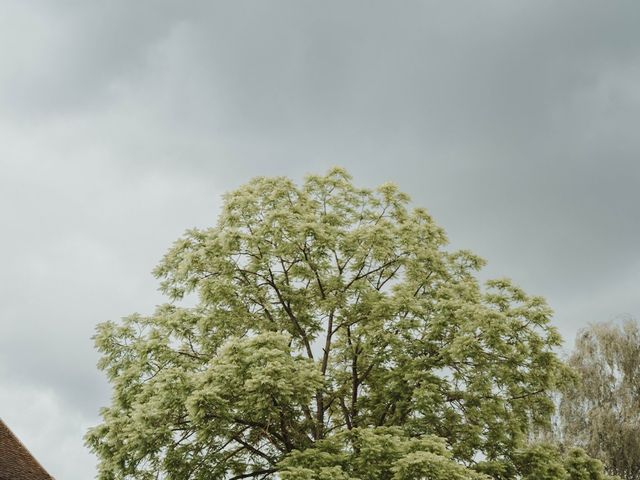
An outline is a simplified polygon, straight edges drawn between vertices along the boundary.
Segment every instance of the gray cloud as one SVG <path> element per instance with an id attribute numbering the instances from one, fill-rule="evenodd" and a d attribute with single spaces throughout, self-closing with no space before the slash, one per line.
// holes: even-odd
<path id="1" fill-rule="evenodd" d="M 509 275 L 530 291 L 546 296 L 557 313 L 555 321 L 569 341 L 577 329 L 593 321 L 638 314 L 640 303 L 635 292 L 640 262 L 636 246 L 640 225 L 637 215 L 640 141 L 635 131 L 640 115 L 640 6 L 635 2 L 553 1 L 529 1 L 445 2 L 313 1 L 229 2 L 5 2 L 0 13 L 0 133 L 0 212 L 4 226 L 0 247 L 2 302 L 0 306 L 0 412 L 59 478 L 90 478 L 94 462 L 82 447 L 81 432 L 96 420 L 97 409 L 108 402 L 108 389 L 97 370 L 90 338 L 96 322 L 150 309 L 161 300 L 149 272 L 167 247 L 187 227 L 214 223 L 220 194 L 256 175 L 287 175 L 297 178 L 338 164 L 347 167 L 362 186 L 394 180 L 447 229 L 454 247 L 470 248 L 490 260 L 485 276 Z M 52 418 L 42 431 L 32 419 Z M 83 459 L 77 468 L 65 460 L 72 456 Z"/>

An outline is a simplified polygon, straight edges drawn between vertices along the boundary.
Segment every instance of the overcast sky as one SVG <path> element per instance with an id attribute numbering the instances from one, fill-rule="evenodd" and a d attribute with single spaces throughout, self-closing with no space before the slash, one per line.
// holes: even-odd
<path id="1" fill-rule="evenodd" d="M 211 225 L 217 217 L 221 194 L 259 175 L 287 175 L 296 179 L 337 165 L 346 167 L 359 185 L 372 187 L 393 180 L 447 230 L 453 246 L 471 249 L 489 261 L 485 276 L 509 276 L 531 293 L 544 295 L 556 312 L 554 321 L 571 346 L 576 330 L 591 322 L 640 315 L 640 214 L 640 3 L 636 1 L 344 1 L 70 1 L 4 0 L 0 7 L 0 394 L 0 415 L 58 480 L 84 480 L 94 477 L 95 459 L 83 448 L 82 436 L 109 400 L 109 388 L 95 366 L 97 358 L 91 339 L 96 323 L 137 312 L 148 313 L 162 300 L 150 272 L 170 244 L 188 227 Z"/>

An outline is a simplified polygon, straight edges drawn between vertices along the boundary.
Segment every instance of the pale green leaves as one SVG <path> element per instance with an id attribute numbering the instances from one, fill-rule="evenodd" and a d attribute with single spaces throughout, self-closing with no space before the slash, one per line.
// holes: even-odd
<path id="1" fill-rule="evenodd" d="M 453 461 L 443 441 L 435 437 L 426 436 L 417 438 L 410 437 L 399 428 L 375 428 L 359 429 L 343 432 L 325 440 L 317 442 L 315 446 L 304 451 L 294 451 L 281 462 L 281 480 L 322 480 L 331 478 L 349 480 L 483 480 L 488 478 Z"/>
<path id="2" fill-rule="evenodd" d="M 318 389 L 323 388 L 323 377 L 311 361 L 291 354 L 288 336 L 276 333 L 265 333 L 253 337 L 232 340 L 223 347 L 207 369 L 196 377 L 194 389 L 187 401 L 189 416 L 194 423 L 200 426 L 199 431 L 201 435 L 224 435 L 227 429 L 231 430 L 237 425 L 262 431 L 282 452 L 293 448 L 294 443 L 303 445 L 312 441 L 304 435 L 307 426 L 298 424 L 304 417 L 304 410 Z M 270 426 L 276 427 L 282 432 L 269 433 Z"/>
<path id="3" fill-rule="evenodd" d="M 408 196 L 389 183 L 374 190 L 355 188 L 347 172 L 336 168 L 324 176 L 309 176 L 301 186 L 285 178 L 257 178 L 227 195 L 216 227 L 190 230 L 174 244 L 155 271 L 163 292 L 176 302 L 188 295 L 197 295 L 198 303 L 194 309 L 165 304 L 149 317 L 133 315 L 118 323 L 108 322 L 99 326 L 95 343 L 102 354 L 101 365 L 113 386 L 113 404 L 103 411 L 104 423 L 89 433 L 87 442 L 101 459 L 101 479 L 129 479 L 156 472 L 160 478 L 210 479 L 265 477 L 286 466 L 282 478 L 392 478 L 397 480 L 474 478 L 474 473 L 462 468 L 480 456 L 508 464 L 533 427 L 548 421 L 552 406 L 550 396 L 565 371 L 553 352 L 560 339 L 549 323 L 551 312 L 540 298 L 529 296 L 506 280 L 493 281 L 484 289 L 475 276 L 484 261 L 467 251 L 446 251 L 446 236 L 423 208 L 410 209 Z"/>

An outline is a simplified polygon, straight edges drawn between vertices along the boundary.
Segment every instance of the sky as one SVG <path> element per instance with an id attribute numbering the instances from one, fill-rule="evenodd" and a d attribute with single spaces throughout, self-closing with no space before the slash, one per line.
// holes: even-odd
<path id="1" fill-rule="evenodd" d="M 639 1 L 552 0 L 346 1 L 269 0 L 185 1 L 4 0 L 0 6 L 0 338 L 0 415 L 57 480 L 85 480 L 94 477 L 96 460 L 82 444 L 85 430 L 99 421 L 98 410 L 109 403 L 109 386 L 95 366 L 98 357 L 91 340 L 96 324 L 135 312 L 150 313 L 163 299 L 150 272 L 173 241 L 188 228 L 211 226 L 217 219 L 222 194 L 259 175 L 286 175 L 300 181 L 307 173 L 325 173 L 331 166 L 345 166 L 359 186 L 372 187 L 393 180 L 447 230 L 453 248 L 467 248 L 489 260 L 483 278 L 508 276 L 530 293 L 544 296 L 556 313 L 553 320 L 570 348 L 577 330 L 593 322 L 640 317 L 640 214 L 640 28 Z"/>

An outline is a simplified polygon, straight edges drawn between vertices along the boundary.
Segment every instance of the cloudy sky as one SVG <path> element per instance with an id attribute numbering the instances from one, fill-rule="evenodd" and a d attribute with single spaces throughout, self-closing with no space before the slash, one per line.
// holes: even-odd
<path id="1" fill-rule="evenodd" d="M 140 1 L 5 0 L 0 7 L 0 129 L 0 414 L 58 480 L 86 480 L 94 476 L 95 460 L 83 447 L 82 435 L 109 399 L 109 388 L 95 366 L 97 358 L 91 339 L 96 323 L 136 312 L 147 313 L 162 300 L 150 271 L 170 244 L 188 227 L 212 225 L 217 216 L 221 194 L 258 175 L 287 175 L 297 179 L 338 165 L 346 167 L 362 187 L 394 180 L 447 229 L 453 246 L 470 248 L 490 261 L 485 276 L 509 276 L 532 293 L 544 295 L 556 312 L 555 321 L 570 345 L 577 329 L 591 322 L 640 315 L 640 217 L 637 211 L 640 193 L 640 3 L 632 1 L 404 1 Z"/>

